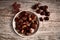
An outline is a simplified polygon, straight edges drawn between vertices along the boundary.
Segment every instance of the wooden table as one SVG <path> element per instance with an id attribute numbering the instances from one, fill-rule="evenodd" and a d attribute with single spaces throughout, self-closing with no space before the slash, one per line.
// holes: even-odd
<path id="1" fill-rule="evenodd" d="M 13 17 L 16 15 L 12 13 L 12 10 L 11 5 L 15 2 L 13 1 L 0 1 L 0 40 L 60 40 L 60 2 L 58 1 L 41 1 L 42 4 L 47 5 L 48 5 L 49 8 L 48 8 L 50 12 L 50 16 L 49 19 L 50 17 L 49 21 L 39 22 L 40 24 L 39 28 L 37 32 L 34 36 L 26 38 L 23 38 L 19 36 L 14 32 L 12 24 Z M 25 9 L 30 10 L 32 9 L 30 7 L 34 4 L 38 2 L 35 1 L 16 1 L 21 4 L 22 4 L 20 10 L 27 10 Z M 37 1 L 39 2 L 41 0 Z"/>

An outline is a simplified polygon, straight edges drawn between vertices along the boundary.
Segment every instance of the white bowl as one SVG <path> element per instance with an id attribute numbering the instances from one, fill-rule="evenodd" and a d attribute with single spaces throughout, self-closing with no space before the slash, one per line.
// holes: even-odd
<path id="1" fill-rule="evenodd" d="M 14 17 L 13 20 L 13 28 L 14 30 L 19 36 L 24 37 L 29 37 L 34 36 L 37 31 L 39 27 L 39 18 L 38 21 L 38 27 L 35 33 L 31 35 L 27 36 L 21 34 L 16 31 L 15 26 L 16 28 L 15 23 L 15 19 L 22 11 L 18 12 Z M 38 19 L 38 17 L 35 12 L 31 11 L 28 11 L 34 13 L 37 17 Z M 28 10 L 23 10 L 23 11 L 27 11 Z"/>

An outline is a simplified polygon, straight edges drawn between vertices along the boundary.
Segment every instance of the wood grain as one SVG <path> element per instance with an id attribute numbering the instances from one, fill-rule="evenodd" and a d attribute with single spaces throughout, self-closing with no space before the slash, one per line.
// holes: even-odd
<path id="1" fill-rule="evenodd" d="M 1 5 L 0 6 L 0 40 L 60 40 L 59 38 L 60 36 L 60 5 L 57 4 L 60 4 L 59 2 L 54 2 L 56 1 L 52 2 L 48 1 L 49 2 L 45 1 L 41 1 L 42 4 L 47 5 L 48 5 L 50 13 L 50 20 L 49 21 L 39 22 L 40 24 L 39 28 L 37 32 L 34 36 L 26 38 L 23 38 L 19 36 L 14 32 L 12 24 L 13 17 L 16 15 L 12 13 L 12 11 L 11 4 L 15 2 L 14 1 L 12 2 L 8 2 L 10 1 L 6 2 L 8 1 L 2 2 L 0 0 Z M 23 4 L 21 6 L 21 10 L 27 10 L 25 9 L 30 10 L 32 9 L 30 8 L 32 5 L 36 3 L 36 1 L 32 1 L 28 2 L 24 1 L 26 2 L 22 1 L 24 2 L 17 1 L 17 2 Z"/>

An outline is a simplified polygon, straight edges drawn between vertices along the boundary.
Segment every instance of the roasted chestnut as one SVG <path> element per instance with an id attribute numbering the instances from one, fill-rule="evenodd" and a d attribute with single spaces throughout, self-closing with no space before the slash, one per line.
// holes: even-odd
<path id="1" fill-rule="evenodd" d="M 37 16 L 33 13 L 28 11 L 23 11 L 20 13 L 19 14 L 15 19 L 16 28 L 15 26 L 15 28 L 17 32 L 26 36 L 30 35 L 36 32 L 38 28 L 38 24 L 39 24 Z M 18 32 L 18 30 L 19 30 L 19 31 Z"/>

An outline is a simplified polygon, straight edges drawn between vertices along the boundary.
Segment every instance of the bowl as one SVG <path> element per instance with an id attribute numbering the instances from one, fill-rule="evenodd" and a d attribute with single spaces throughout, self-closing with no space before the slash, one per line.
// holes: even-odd
<path id="1" fill-rule="evenodd" d="M 16 34 L 17 33 L 18 35 L 22 37 L 29 37 L 35 35 L 35 34 L 38 31 L 38 28 L 39 28 L 39 20 L 38 20 L 38 17 L 35 12 L 32 12 L 32 11 L 27 11 L 27 10 L 24 10 L 17 13 L 17 14 L 14 16 L 14 18 L 13 18 L 13 28 Z M 30 26 L 29 27 L 31 27 L 31 24 L 33 24 L 33 21 L 35 23 L 35 21 L 34 20 L 36 20 L 36 25 L 34 27 L 36 26 L 36 29 L 33 29 L 33 28 L 29 28 L 30 31 L 31 31 L 31 33 L 28 33 L 26 32 L 26 36 L 25 33 L 24 33 L 26 29 L 24 30 L 24 32 L 22 31 L 23 33 L 21 33 L 22 32 L 15 28 L 18 27 L 18 25 L 16 23 L 18 23 L 19 25 L 20 25 L 20 26 L 19 26 L 20 28 L 19 29 L 21 29 L 24 28 L 23 25 L 21 26 L 21 24 L 19 24 L 19 22 L 17 22 L 15 20 L 18 17 L 22 16 L 20 14 L 24 11 L 27 12 L 29 15 L 35 15 L 36 16 L 36 19 L 33 20 L 32 21 L 28 21 L 30 23 Z M 21 17 L 21 18 L 19 18 L 19 20 L 22 19 L 24 16 Z M 34 32 L 32 32 L 32 30 L 34 30 Z M 24 14 L 26 14 L 24 13 Z M 23 22 L 24 23 L 24 21 Z M 28 19 L 28 18 L 27 18 Z M 17 25 L 17 26 L 16 25 Z M 21 27 L 20 27 L 21 26 Z M 26 27 L 25 27 L 26 28 Z M 28 35 L 27 35 L 28 34 Z"/>

